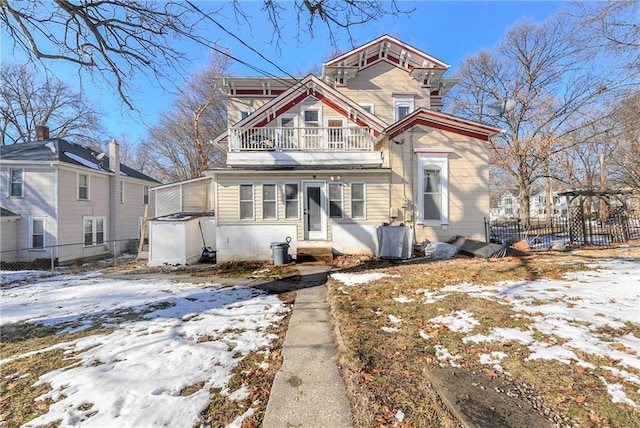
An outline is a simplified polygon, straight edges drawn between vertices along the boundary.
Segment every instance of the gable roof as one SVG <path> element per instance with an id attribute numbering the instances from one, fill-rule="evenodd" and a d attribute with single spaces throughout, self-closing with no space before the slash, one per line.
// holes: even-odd
<path id="1" fill-rule="evenodd" d="M 20 218 L 20 215 L 14 212 L 3 207 L 0 207 L 0 219 L 7 220 L 15 220 Z"/>
<path id="2" fill-rule="evenodd" d="M 502 132 L 500 128 L 464 119 L 451 115 L 423 108 L 420 108 L 388 127 L 384 131 L 390 139 L 394 138 L 412 128 L 416 126 L 424 126 L 442 130 L 487 141 L 491 136 L 496 135 Z"/>
<path id="3" fill-rule="evenodd" d="M 412 70 L 418 68 L 429 68 L 448 69 L 450 66 L 442 61 L 388 35 L 384 35 L 378 38 L 339 56 L 327 62 L 323 66 L 323 71 L 325 68 L 346 67 L 356 67 L 360 69 L 367 67 L 376 62 L 385 61 L 405 69 Z"/>
<path id="4" fill-rule="evenodd" d="M 412 77 L 418 81 L 423 88 L 431 88 L 435 93 L 431 95 L 442 96 L 458 82 L 458 78 L 444 78 L 443 74 L 449 69 L 449 65 L 434 57 L 388 35 L 384 35 L 376 39 L 337 57 L 323 64 L 322 74 L 324 80 L 331 81 L 338 85 L 345 85 L 348 80 L 356 76 L 358 72 L 381 62 L 385 62 L 405 71 Z"/>
<path id="5" fill-rule="evenodd" d="M 329 106 L 360 126 L 364 126 L 372 128 L 374 135 L 378 136 L 388 124 L 366 110 L 343 94 L 313 75 L 308 75 L 293 86 L 275 98 L 269 101 L 234 126 L 240 128 L 261 127 L 272 121 L 296 105 L 304 102 L 309 96 Z M 227 132 L 214 139 L 215 144 L 226 140 Z"/>
<path id="6" fill-rule="evenodd" d="M 101 153 L 87 147 L 58 138 L 46 140 L 8 145 L 0 147 L 0 156 L 3 161 L 20 161 L 26 163 L 37 161 L 44 161 L 48 162 L 57 161 L 63 163 L 88 169 L 113 173 L 109 165 L 109 158 L 108 154 Z M 159 183 L 159 181 L 128 166 L 120 163 L 120 175 L 148 181 L 154 183 Z"/>

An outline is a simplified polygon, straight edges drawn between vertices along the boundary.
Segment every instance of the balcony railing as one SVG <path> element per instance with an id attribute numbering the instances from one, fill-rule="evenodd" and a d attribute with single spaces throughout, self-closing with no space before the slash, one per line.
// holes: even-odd
<path id="1" fill-rule="evenodd" d="M 300 128 L 286 127 L 264 127 L 260 128 L 230 128 L 228 132 L 229 152 L 256 151 L 305 151 L 328 152 L 369 152 L 374 150 L 374 139 L 372 129 L 363 127 L 304 127 Z"/>

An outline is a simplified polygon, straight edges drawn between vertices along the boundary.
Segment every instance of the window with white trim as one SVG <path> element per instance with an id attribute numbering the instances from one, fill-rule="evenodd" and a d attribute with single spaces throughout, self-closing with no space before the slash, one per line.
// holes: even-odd
<path id="1" fill-rule="evenodd" d="M 19 168 L 20 169 L 9 169 L 9 181 L 10 179 L 9 187 L 9 197 L 23 197 L 23 187 L 24 183 L 23 178 L 23 169 Z"/>
<path id="2" fill-rule="evenodd" d="M 143 204 L 145 205 L 149 204 L 149 186 L 145 185 L 143 187 Z"/>
<path id="3" fill-rule="evenodd" d="M 440 221 L 442 216 L 442 198 L 441 175 L 441 170 L 437 167 L 429 167 L 423 171 L 423 212 L 423 219 L 427 221 Z"/>
<path id="4" fill-rule="evenodd" d="M 89 189 L 90 183 L 88 174 L 81 174 L 79 173 L 77 177 L 78 188 L 77 192 L 77 198 L 80 200 L 89 200 L 89 194 L 90 196 Z"/>
<path id="5" fill-rule="evenodd" d="M 240 220 L 254 220 L 254 188 L 252 184 L 241 184 L 239 191 L 239 202 Z"/>
<path id="6" fill-rule="evenodd" d="M 329 217 L 339 219 L 343 218 L 343 187 L 342 183 L 329 183 Z"/>
<path id="7" fill-rule="evenodd" d="M 400 120 L 408 115 L 415 110 L 415 104 L 413 96 L 394 96 L 394 101 L 395 121 Z"/>
<path id="8" fill-rule="evenodd" d="M 363 109 L 372 114 L 375 114 L 375 111 L 374 104 L 370 103 L 363 103 L 359 105 L 363 108 Z"/>
<path id="9" fill-rule="evenodd" d="M 124 181 L 120 181 L 120 203 L 124 203 L 125 201 L 125 183 Z"/>
<path id="10" fill-rule="evenodd" d="M 44 217 L 31 217 L 29 225 L 30 247 L 33 249 L 43 249 L 45 245 L 45 235 L 44 231 L 45 219 Z"/>
<path id="11" fill-rule="evenodd" d="M 299 192 L 297 183 L 287 183 L 284 185 L 285 207 L 285 219 L 299 219 Z"/>
<path id="12" fill-rule="evenodd" d="M 97 217 L 87 216 L 83 218 L 83 241 L 85 246 L 98 245 L 104 243 L 106 217 Z"/>
<path id="13" fill-rule="evenodd" d="M 262 218 L 265 220 L 277 220 L 277 199 L 276 184 L 262 184 Z"/>
<path id="14" fill-rule="evenodd" d="M 418 190 L 417 194 L 418 202 L 417 206 L 418 212 L 417 218 L 419 223 L 427 225 L 448 225 L 449 219 L 448 166 L 448 153 L 418 153 Z"/>
<path id="15" fill-rule="evenodd" d="M 366 218 L 366 194 L 365 183 L 351 183 L 351 217 L 355 219 L 362 219 Z"/>

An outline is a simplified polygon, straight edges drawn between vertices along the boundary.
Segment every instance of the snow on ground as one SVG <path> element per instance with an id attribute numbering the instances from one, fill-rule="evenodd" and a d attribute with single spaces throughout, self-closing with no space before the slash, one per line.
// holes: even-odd
<path id="1" fill-rule="evenodd" d="M 266 332 L 267 327 L 281 320 L 288 310 L 277 297 L 249 287 L 225 287 L 220 284 L 201 284 L 177 283 L 167 280 L 120 280 L 101 278 L 96 274 L 80 277 L 67 275 L 0 290 L 1 301 L 0 324 L 23 322 L 62 326 L 71 331 L 89 328 L 94 322 L 107 322 L 117 313 L 132 311 L 139 313 L 140 319 L 123 323 L 110 334 L 88 336 L 62 345 L 69 352 L 79 352 L 80 361 L 70 369 L 58 370 L 43 375 L 38 383 L 50 383 L 54 390 L 39 398 L 59 400 L 50 407 L 49 412 L 29 422 L 24 426 L 34 426 L 62 419 L 62 426 L 150 426 L 193 427 L 198 421 L 198 416 L 209 404 L 211 388 L 219 388 L 231 399 L 241 399 L 247 391 L 228 391 L 226 387 L 234 367 L 248 353 L 269 345 L 275 336 Z M 204 381 L 204 386 L 190 396 L 180 396 L 181 390 Z M 0 367 L 8 361 L 22 356 L 15 356 L 0 362 Z M 238 427 L 243 422 L 240 418 L 235 422 Z"/>
<path id="2" fill-rule="evenodd" d="M 619 329 L 625 327 L 626 323 L 640 324 L 640 263 L 636 261 L 606 260 L 591 265 L 595 270 L 570 273 L 565 280 L 510 281 L 487 285 L 466 283 L 444 287 L 439 290 L 418 290 L 415 294 L 427 296 L 421 303 L 426 304 L 435 302 L 449 293 L 462 292 L 478 298 L 493 299 L 508 305 L 517 312 L 516 316 L 529 317 L 534 323 L 526 330 L 497 327 L 489 334 L 472 334 L 473 329 L 478 323 L 473 314 L 465 311 L 455 311 L 435 317 L 430 320 L 432 327 L 443 326 L 451 330 L 468 334 L 463 340 L 467 342 L 516 341 L 528 346 L 530 353 L 528 360 L 540 359 L 555 360 L 595 368 L 592 364 L 577 357 L 580 352 L 601 357 L 603 361 L 615 361 L 616 367 L 604 365 L 600 367 L 617 377 L 633 384 L 640 390 L 640 377 L 625 369 L 640 370 L 640 339 L 630 334 L 617 336 L 612 340 L 598 330 L 603 328 Z M 629 399 L 624 392 L 621 384 L 609 382 L 601 377 L 614 403 L 624 403 L 634 407 L 640 404 Z M 495 370 L 502 370 L 500 363 L 506 353 L 480 354 L 480 363 L 491 365 Z M 436 345 L 438 359 L 457 367 L 459 358 L 440 345 Z M 366 276 L 345 274 L 339 277 L 331 276 L 349 285 L 362 284 Z M 548 336 L 560 338 L 560 343 L 547 343 L 533 339 L 536 331 Z M 422 330 L 419 335 L 426 340 L 432 337 Z M 403 295 L 396 297 L 403 301 L 409 303 Z"/>

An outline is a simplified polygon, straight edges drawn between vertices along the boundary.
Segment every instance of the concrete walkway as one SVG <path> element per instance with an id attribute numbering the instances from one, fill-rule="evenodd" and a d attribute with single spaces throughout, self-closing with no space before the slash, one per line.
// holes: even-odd
<path id="1" fill-rule="evenodd" d="M 283 365 L 276 375 L 269 399 L 263 424 L 264 428 L 307 427 L 319 427 L 326 428 L 351 427 L 351 411 L 346 396 L 344 385 L 335 361 L 335 351 L 332 339 L 328 311 L 326 285 L 316 285 L 298 290 L 283 348 Z"/>

